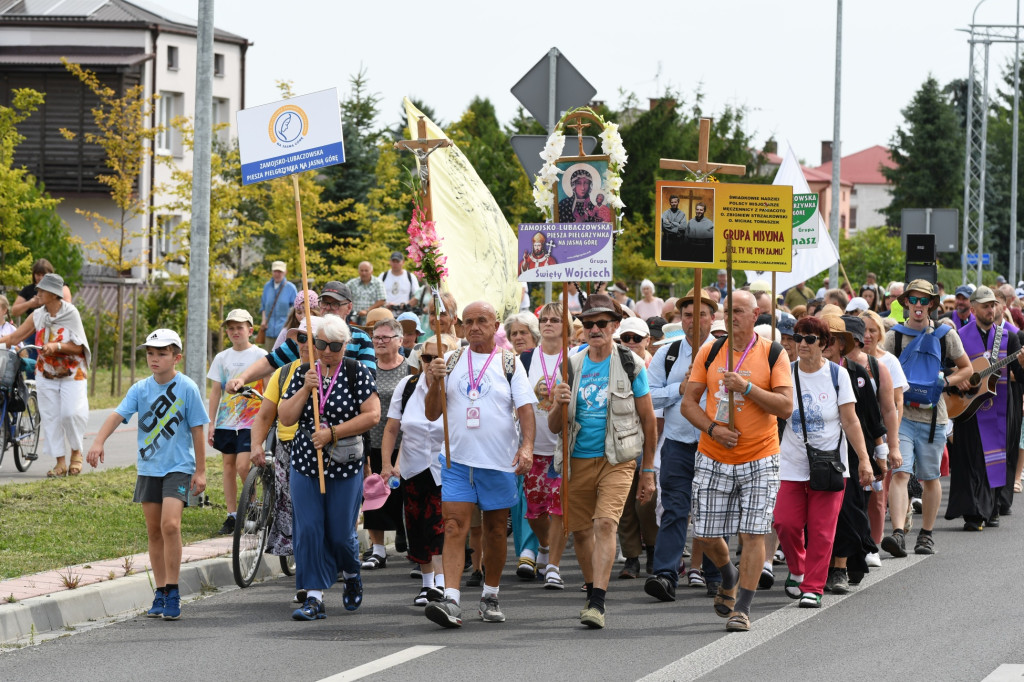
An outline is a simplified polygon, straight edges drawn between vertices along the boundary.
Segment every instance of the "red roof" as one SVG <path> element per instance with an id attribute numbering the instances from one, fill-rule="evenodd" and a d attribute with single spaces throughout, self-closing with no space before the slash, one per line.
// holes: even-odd
<path id="1" fill-rule="evenodd" d="M 889 184 L 880 171 L 880 167 L 895 168 L 896 164 L 891 160 L 888 148 L 880 145 L 876 145 L 869 148 L 841 158 L 840 169 L 841 178 L 851 184 Z M 832 169 L 832 163 L 828 162 L 814 169 L 831 177 Z"/>
<path id="2" fill-rule="evenodd" d="M 808 183 L 821 182 L 830 184 L 832 180 L 831 169 L 831 163 L 825 173 L 822 167 L 817 169 L 801 166 L 801 169 Z M 840 185 L 851 186 L 853 183 L 845 177 L 840 177 Z M 841 163 L 841 173 L 844 167 Z"/>

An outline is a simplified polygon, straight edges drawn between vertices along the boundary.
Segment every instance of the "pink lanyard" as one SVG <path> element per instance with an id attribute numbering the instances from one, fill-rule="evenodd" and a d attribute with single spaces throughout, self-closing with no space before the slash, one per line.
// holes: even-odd
<path id="1" fill-rule="evenodd" d="M 327 402 L 327 398 L 334 386 L 343 363 L 343 360 L 337 365 L 331 380 L 325 393 L 322 388 L 322 378 L 320 362 L 317 360 L 316 367 L 318 382 L 317 386 L 320 403 L 320 413 L 322 418 Z"/>
<path id="2" fill-rule="evenodd" d="M 562 352 L 560 350 L 549 379 L 543 350 L 541 348 L 540 353 L 541 366 L 549 397 L 551 395 L 554 386 L 557 380 L 557 374 L 559 365 L 562 359 Z"/>
<path id="3" fill-rule="evenodd" d="M 467 353 L 469 380 L 469 386 L 468 397 L 472 400 L 476 400 L 479 396 L 479 388 L 488 367 L 498 350 L 496 345 L 492 350 L 482 369 L 479 374 L 474 378 L 473 364 L 472 357 L 473 352 L 470 349 Z"/>
<path id="4" fill-rule="evenodd" d="M 755 343 L 757 336 L 756 333 L 744 352 L 739 362 L 732 371 L 735 373 L 739 373 L 740 367 L 741 367 L 749 352 Z"/>

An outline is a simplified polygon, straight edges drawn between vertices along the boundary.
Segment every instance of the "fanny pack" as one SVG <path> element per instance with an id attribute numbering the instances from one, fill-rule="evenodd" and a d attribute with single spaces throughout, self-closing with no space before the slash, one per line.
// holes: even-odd
<path id="1" fill-rule="evenodd" d="M 324 447 L 322 451 L 329 457 L 331 461 L 337 464 L 342 465 L 353 463 L 362 459 L 364 451 L 364 439 L 362 434 L 340 438 L 335 442 Z M 302 433 L 312 442 L 312 435 L 306 429 L 299 427 L 298 431 Z"/>
<path id="2" fill-rule="evenodd" d="M 834 450 L 823 450 L 809 445 L 805 421 L 798 369 L 794 361 L 792 370 L 795 380 L 798 406 L 801 424 L 810 471 L 809 484 L 811 490 L 833 492 L 838 492 L 845 489 L 844 473 L 845 469 L 840 457 L 840 451 L 842 443 L 842 429 L 840 428 L 839 442 Z M 830 362 L 830 366 L 838 402 L 838 385 L 837 376 L 838 368 Z"/>

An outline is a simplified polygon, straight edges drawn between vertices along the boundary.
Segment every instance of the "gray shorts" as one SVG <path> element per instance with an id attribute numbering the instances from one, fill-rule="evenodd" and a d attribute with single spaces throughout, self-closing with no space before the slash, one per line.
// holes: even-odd
<path id="1" fill-rule="evenodd" d="M 182 501 L 187 506 L 188 495 L 191 484 L 191 474 L 180 472 L 171 472 L 162 477 L 138 476 L 133 499 L 134 503 L 153 503 L 162 504 L 164 498 L 173 498 Z"/>

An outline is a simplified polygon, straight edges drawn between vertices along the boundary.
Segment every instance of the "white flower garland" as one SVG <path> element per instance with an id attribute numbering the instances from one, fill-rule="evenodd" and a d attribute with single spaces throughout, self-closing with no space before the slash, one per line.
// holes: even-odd
<path id="1" fill-rule="evenodd" d="M 544 148 L 540 155 L 545 162 L 533 185 L 533 196 L 535 205 L 541 210 L 546 222 L 554 222 L 554 195 L 551 187 L 559 180 L 559 175 L 563 172 L 555 165 L 565 145 L 564 122 L 580 110 L 569 111 L 560 121 L 553 132 L 549 137 Z M 620 191 L 622 183 L 621 176 L 628 157 L 624 148 L 617 124 L 608 122 L 588 109 L 604 127 L 599 135 L 603 154 L 609 157 L 608 167 L 603 180 L 603 188 L 606 192 L 609 206 L 615 210 L 617 220 L 621 218 L 622 210 L 625 206 L 620 197 Z"/>

